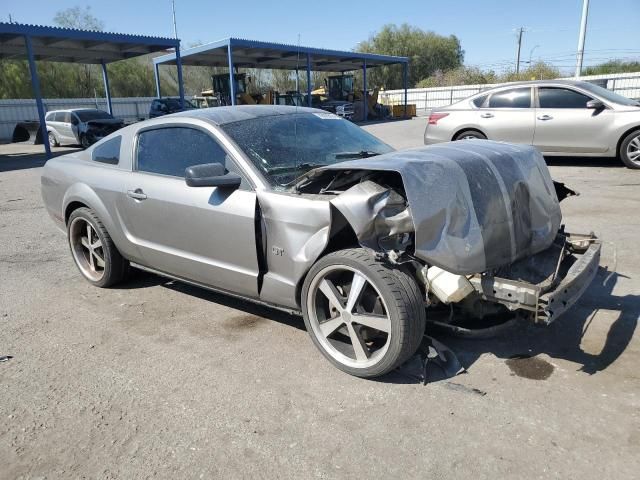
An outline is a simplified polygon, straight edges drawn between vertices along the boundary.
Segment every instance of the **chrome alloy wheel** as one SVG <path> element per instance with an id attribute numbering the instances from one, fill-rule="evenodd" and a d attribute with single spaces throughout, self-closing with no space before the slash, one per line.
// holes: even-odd
<path id="1" fill-rule="evenodd" d="M 105 261 L 102 241 L 98 235 L 94 227 L 85 219 L 81 217 L 77 217 L 72 222 L 69 229 L 71 250 L 75 261 L 82 273 L 89 279 L 93 281 L 100 281 L 104 275 L 105 271 Z"/>
<path id="2" fill-rule="evenodd" d="M 629 160 L 636 164 L 640 164 L 640 134 L 636 135 L 627 145 L 626 153 Z"/>
<path id="3" fill-rule="evenodd" d="M 363 273 L 345 265 L 331 265 L 326 267 L 317 274 L 310 285 L 306 301 L 310 325 L 314 335 L 326 353 L 340 363 L 353 368 L 366 368 L 377 364 L 384 356 L 389 348 L 391 337 L 391 320 L 387 306 L 377 288 Z"/>

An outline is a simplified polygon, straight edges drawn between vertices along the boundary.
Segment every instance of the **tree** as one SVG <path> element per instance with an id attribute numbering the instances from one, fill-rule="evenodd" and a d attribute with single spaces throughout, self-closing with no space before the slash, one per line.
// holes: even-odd
<path id="1" fill-rule="evenodd" d="M 495 83 L 497 80 L 497 75 L 493 70 L 483 71 L 477 67 L 472 67 L 462 66 L 445 72 L 438 70 L 432 75 L 418 82 L 417 86 L 423 88 L 428 87 L 454 86 L 459 85 L 484 84 Z"/>
<path id="2" fill-rule="evenodd" d="M 640 72 L 640 62 L 636 61 L 627 61 L 615 59 L 604 63 L 584 68 L 582 72 L 583 75 L 599 75 L 604 74 L 619 73 Z"/>
<path id="3" fill-rule="evenodd" d="M 388 24 L 367 40 L 360 43 L 356 50 L 360 52 L 410 57 L 408 85 L 413 86 L 421 80 L 430 76 L 439 70 L 445 71 L 457 68 L 462 65 L 464 54 L 458 38 L 454 35 L 443 36 L 430 31 L 425 31 L 407 24 L 399 26 Z M 373 68 L 368 71 L 368 85 L 375 87 L 402 88 L 402 66 L 396 65 Z"/>
<path id="4" fill-rule="evenodd" d="M 93 15 L 91 12 L 91 7 L 87 6 L 83 8 L 79 6 L 76 6 L 59 11 L 54 15 L 53 23 L 61 27 L 79 29 L 101 31 L 104 29 L 104 23 Z"/>

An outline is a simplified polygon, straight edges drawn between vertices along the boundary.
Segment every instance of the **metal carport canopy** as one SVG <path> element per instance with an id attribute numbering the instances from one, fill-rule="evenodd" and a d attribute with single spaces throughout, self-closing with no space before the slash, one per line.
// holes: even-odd
<path id="1" fill-rule="evenodd" d="M 180 61 L 183 65 L 229 67 L 230 76 L 235 68 L 253 68 L 299 70 L 307 70 L 308 98 L 309 106 L 311 102 L 310 71 L 343 72 L 363 69 L 364 90 L 366 91 L 366 68 L 386 65 L 401 64 L 403 68 L 403 87 L 405 91 L 405 116 L 406 112 L 407 71 L 409 59 L 405 57 L 346 51 L 340 51 L 277 43 L 257 41 L 232 37 L 184 50 L 181 55 L 169 54 L 154 58 L 157 93 L 160 97 L 158 66 L 162 64 L 175 64 Z M 231 102 L 235 105 L 234 83 L 231 78 Z M 365 120 L 367 111 L 365 108 Z"/>
<path id="2" fill-rule="evenodd" d="M 177 52 L 173 54 L 177 60 L 180 97 L 184 98 L 184 92 L 180 62 L 180 39 L 74 29 L 48 26 L 0 22 L 0 59 L 29 60 L 33 92 L 37 103 L 43 141 L 49 158 L 50 150 L 47 140 L 45 120 L 38 75 L 35 61 L 45 61 L 102 65 L 103 76 L 107 101 L 111 114 L 112 106 L 106 64 L 173 48 Z"/>

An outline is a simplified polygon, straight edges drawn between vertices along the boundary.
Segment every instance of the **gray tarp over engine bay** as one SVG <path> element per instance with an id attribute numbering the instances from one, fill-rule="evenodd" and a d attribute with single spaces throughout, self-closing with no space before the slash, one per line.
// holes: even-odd
<path id="1" fill-rule="evenodd" d="M 507 265 L 525 257 L 547 249 L 553 242 L 561 223 L 561 211 L 552 179 L 542 156 L 535 148 L 523 145 L 515 145 L 483 140 L 468 140 L 389 153 L 370 158 L 344 162 L 321 168 L 309 174 L 311 178 L 322 172 L 337 170 L 397 171 L 402 178 L 415 232 L 415 255 L 428 263 L 458 274 L 472 274 Z M 352 187 L 330 201 L 348 220 L 363 245 L 379 239 L 370 237 L 389 225 L 388 234 L 394 234 L 393 229 L 406 232 L 406 222 L 396 205 L 391 210 L 390 217 L 379 218 L 386 201 L 397 204 L 391 191 L 386 195 L 365 182 Z M 382 229 L 369 222 L 363 222 L 364 216 L 384 225 Z"/>

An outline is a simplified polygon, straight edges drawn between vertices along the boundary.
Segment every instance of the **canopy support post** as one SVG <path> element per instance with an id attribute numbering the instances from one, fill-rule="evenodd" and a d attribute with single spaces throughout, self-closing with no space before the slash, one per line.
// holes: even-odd
<path id="1" fill-rule="evenodd" d="M 185 106 L 184 91 L 183 77 L 182 64 L 180 52 L 180 43 L 178 40 L 175 50 L 176 58 L 176 62 L 178 82 L 178 88 L 179 92 L 180 104 L 181 109 L 184 109 Z"/>
<path id="2" fill-rule="evenodd" d="M 158 63 L 154 63 L 154 72 L 155 80 L 156 94 L 157 98 L 161 98 L 160 80 L 159 69 L 159 65 Z"/>
<path id="3" fill-rule="evenodd" d="M 407 115 L 407 111 L 408 95 L 407 89 L 408 91 L 408 63 L 404 62 L 406 63 L 403 63 L 403 78 L 404 100 L 404 116 L 406 119 Z"/>
<path id="4" fill-rule="evenodd" d="M 42 100 L 40 85 L 36 66 L 31 37 L 25 34 L 25 43 L 27 50 L 28 61 L 31 77 L 32 90 L 36 101 L 40 126 L 41 137 L 45 148 L 46 158 L 48 159 L 52 158 L 52 155 L 47 132 L 44 107 Z"/>
<path id="5" fill-rule="evenodd" d="M 228 60 L 230 87 L 231 105 L 234 106 L 236 105 L 236 97 L 234 75 L 234 67 L 232 55 L 232 47 L 230 41 L 227 46 Z"/>
<path id="6" fill-rule="evenodd" d="M 105 93 L 107 104 L 108 113 L 113 116 L 113 110 L 111 94 L 106 63 L 102 59 L 101 63 Z"/>
<path id="7" fill-rule="evenodd" d="M 307 76 L 307 106 L 310 107 L 312 106 L 312 100 L 311 93 L 312 89 L 311 80 L 311 54 L 309 53 L 308 52 L 306 56 L 307 58 L 306 72 Z"/>
<path id="8" fill-rule="evenodd" d="M 363 107 L 364 111 L 363 116 L 363 120 L 366 122 L 368 119 L 368 109 L 367 86 L 367 67 L 366 60 L 365 58 L 363 65 Z"/>

